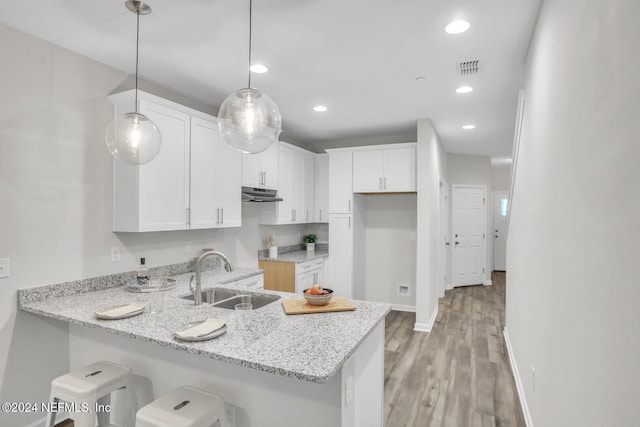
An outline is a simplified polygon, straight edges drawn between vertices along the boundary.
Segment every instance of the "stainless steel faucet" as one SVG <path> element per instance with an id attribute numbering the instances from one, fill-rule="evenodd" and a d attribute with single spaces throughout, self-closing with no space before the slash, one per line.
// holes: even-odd
<path id="1" fill-rule="evenodd" d="M 224 263 L 224 267 L 227 272 L 230 272 L 234 270 L 234 268 L 227 256 L 222 253 L 218 251 L 213 250 L 209 250 L 204 253 L 197 259 L 195 267 L 195 275 L 196 283 L 194 288 L 192 283 L 194 276 L 192 275 L 190 279 L 189 286 L 194 297 L 194 303 L 196 306 L 202 304 L 201 270 L 201 264 L 204 259 L 210 256 L 217 256 L 222 259 Z"/>

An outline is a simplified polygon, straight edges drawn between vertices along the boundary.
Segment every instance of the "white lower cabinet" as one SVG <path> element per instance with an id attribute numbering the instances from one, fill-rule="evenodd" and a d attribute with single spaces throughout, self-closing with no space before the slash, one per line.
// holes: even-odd
<path id="1" fill-rule="evenodd" d="M 296 292 L 301 292 L 306 289 L 310 288 L 314 284 L 321 284 L 324 288 L 324 258 L 319 258 L 301 263 L 297 263 L 295 268 L 296 274 Z"/>

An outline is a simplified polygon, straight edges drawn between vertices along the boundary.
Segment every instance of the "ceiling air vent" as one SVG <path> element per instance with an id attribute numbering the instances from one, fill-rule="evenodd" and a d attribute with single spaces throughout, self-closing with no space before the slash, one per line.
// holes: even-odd
<path id="1" fill-rule="evenodd" d="M 461 76 L 465 76 L 474 75 L 479 72 L 479 60 L 472 60 L 470 61 L 463 61 L 458 64 L 458 71 Z"/>

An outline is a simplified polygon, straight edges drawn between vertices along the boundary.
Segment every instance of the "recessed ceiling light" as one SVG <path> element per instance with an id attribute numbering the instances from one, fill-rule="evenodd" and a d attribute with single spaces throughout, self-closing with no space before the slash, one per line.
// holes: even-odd
<path id="1" fill-rule="evenodd" d="M 470 26 L 470 23 L 464 20 L 455 20 L 451 22 L 445 27 L 445 31 L 450 34 L 458 34 L 464 32 L 468 30 Z"/>
<path id="2" fill-rule="evenodd" d="M 464 125 L 461 127 L 465 130 L 470 130 L 475 128 L 475 125 L 471 124 L 466 124 L 468 125 Z"/>
<path id="3" fill-rule="evenodd" d="M 318 105 L 314 107 L 313 106 L 313 110 L 317 112 L 323 112 L 327 111 L 327 107 L 323 105 Z"/>
<path id="4" fill-rule="evenodd" d="M 250 71 L 257 73 L 265 73 L 269 70 L 268 69 L 265 65 L 259 64 L 255 64 L 250 66 Z"/>
<path id="5" fill-rule="evenodd" d="M 463 86 L 456 89 L 456 92 L 460 94 L 465 94 L 470 92 L 473 91 L 473 88 L 468 86 Z"/>

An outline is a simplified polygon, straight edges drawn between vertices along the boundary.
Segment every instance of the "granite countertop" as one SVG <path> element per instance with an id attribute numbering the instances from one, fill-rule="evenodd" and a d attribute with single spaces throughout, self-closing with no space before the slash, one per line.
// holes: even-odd
<path id="1" fill-rule="evenodd" d="M 72 292 L 63 291 L 60 287 L 69 288 L 68 284 L 49 285 L 44 287 L 19 290 L 19 305 L 22 310 L 48 317 L 159 345 L 209 358 L 301 380 L 318 383 L 329 381 L 367 336 L 384 318 L 391 308 L 390 304 L 361 301 L 353 301 L 356 306 L 355 311 L 301 315 L 286 315 L 279 300 L 254 311 L 252 331 L 247 332 L 237 331 L 234 311 L 206 305 L 195 306 L 192 301 L 179 298 L 190 294 L 188 283 L 191 272 L 174 276 L 178 286 L 165 292 L 165 307 L 163 312 L 156 314 L 145 312 L 139 316 L 117 320 L 98 320 L 93 313 L 132 302 L 145 303 L 148 294 L 128 292 L 122 285 L 95 290 L 91 280 L 85 280 Z M 172 334 L 185 328 L 188 323 L 212 317 L 227 320 L 227 332 L 219 337 L 208 341 L 194 342 L 177 341 Z M 261 270 L 239 269 L 232 273 L 218 271 L 202 272 L 203 289 L 224 282 L 230 282 L 261 273 Z M 243 293 L 269 293 L 285 298 L 300 297 L 295 294 L 274 291 L 248 292 Z M 227 285 L 217 285 L 224 288 L 234 287 Z"/>
<path id="2" fill-rule="evenodd" d="M 276 258 L 271 258 L 267 256 L 260 256 L 258 260 L 269 261 L 285 262 L 296 263 L 300 263 L 311 260 L 324 257 L 328 257 L 328 250 L 316 249 L 315 251 L 311 251 L 301 250 L 293 252 L 289 252 L 280 254 L 280 252 Z"/>

